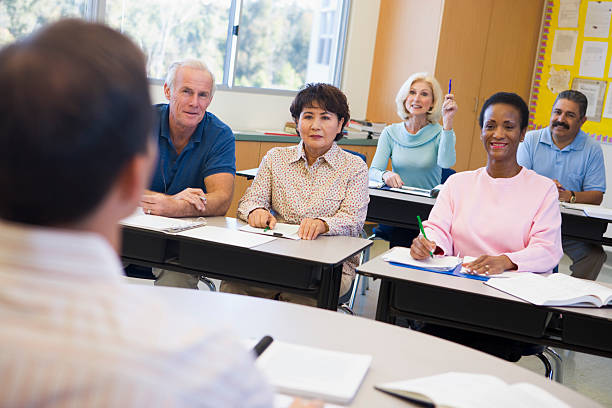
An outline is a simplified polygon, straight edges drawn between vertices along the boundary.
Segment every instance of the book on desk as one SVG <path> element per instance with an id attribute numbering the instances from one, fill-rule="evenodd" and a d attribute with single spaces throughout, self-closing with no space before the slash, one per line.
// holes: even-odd
<path id="1" fill-rule="evenodd" d="M 452 372 L 409 380 L 376 385 L 375 388 L 381 391 L 420 405 L 430 407 L 476 408 L 483 407 L 524 407 L 555 408 L 570 408 L 565 403 L 546 391 L 534 385 L 527 383 L 518 383 L 510 385 L 495 376 L 480 374 Z"/>
<path id="2" fill-rule="evenodd" d="M 371 355 L 335 351 L 295 344 L 275 340 L 256 360 L 256 365 L 260 369 L 277 392 L 301 397 L 322 399 L 327 402 L 342 404 L 349 404 L 356 395 L 371 364 L 372 359 Z M 247 347 L 251 348 L 257 340 L 250 340 L 243 342 Z"/>
<path id="3" fill-rule="evenodd" d="M 426 189 L 415 187 L 405 185 L 398 188 L 391 187 L 387 186 L 384 182 L 380 182 L 369 180 L 369 188 L 374 188 L 383 190 L 387 190 L 401 193 L 433 198 L 436 198 L 439 192 L 443 185 L 438 185 L 431 189 Z"/>
<path id="4" fill-rule="evenodd" d="M 548 275 L 543 275 L 524 272 L 526 273 L 515 273 L 513 277 L 506 279 L 487 280 L 486 284 L 511 295 L 540 306 L 565 306 L 598 307 L 612 305 L 612 289 L 589 280 L 579 279 L 560 273 L 555 273 Z"/>

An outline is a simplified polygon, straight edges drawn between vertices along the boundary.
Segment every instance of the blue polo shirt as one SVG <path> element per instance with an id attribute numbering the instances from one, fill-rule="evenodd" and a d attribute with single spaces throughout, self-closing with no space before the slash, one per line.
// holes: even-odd
<path id="1" fill-rule="evenodd" d="M 158 133 L 159 156 L 155 172 L 150 189 L 159 192 L 171 195 L 177 194 L 187 188 L 200 188 L 206 193 L 204 178 L 217 173 L 228 173 L 235 174 L 235 138 L 230 128 L 210 112 L 206 112 L 202 120 L 198 125 L 185 148 L 178 155 L 170 137 L 168 104 L 159 104 L 154 106 L 154 114 L 156 121 L 153 131 Z"/>
<path id="2" fill-rule="evenodd" d="M 561 150 L 554 144 L 549 127 L 542 129 L 527 132 L 524 140 L 519 146 L 517 156 L 518 164 L 549 178 L 558 180 L 566 189 L 574 191 L 598 191 L 605 192 L 606 186 L 605 169 L 603 153 L 600 145 L 581 130 L 570 144 Z"/>

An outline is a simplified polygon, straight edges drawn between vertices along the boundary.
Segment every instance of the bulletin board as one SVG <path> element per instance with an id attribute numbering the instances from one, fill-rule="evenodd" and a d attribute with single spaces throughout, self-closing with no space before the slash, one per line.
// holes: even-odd
<path id="1" fill-rule="evenodd" d="M 612 9 L 612 1 L 574 0 L 548 0 L 545 6 L 529 105 L 530 112 L 529 129 L 537 129 L 548 127 L 552 108 L 558 92 L 567 89 L 578 89 L 588 94 L 589 104 L 588 119 L 581 128 L 598 142 L 612 144 L 612 40 L 610 27 L 612 23 L 606 13 Z"/>

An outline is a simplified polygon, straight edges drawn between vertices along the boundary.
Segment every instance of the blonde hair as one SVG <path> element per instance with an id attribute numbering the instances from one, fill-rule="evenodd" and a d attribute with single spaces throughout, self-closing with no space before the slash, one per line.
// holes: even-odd
<path id="1" fill-rule="evenodd" d="M 417 72 L 410 76 L 404 83 L 399 90 L 395 99 L 396 103 L 397 111 L 398 116 L 404 121 L 410 118 L 410 113 L 406 110 L 405 103 L 411 87 L 414 82 L 421 81 L 425 82 L 431 87 L 433 94 L 433 106 L 427 114 L 427 120 L 431 123 L 438 123 L 442 116 L 442 107 L 443 97 L 441 88 L 437 80 L 432 76 L 425 72 Z"/>

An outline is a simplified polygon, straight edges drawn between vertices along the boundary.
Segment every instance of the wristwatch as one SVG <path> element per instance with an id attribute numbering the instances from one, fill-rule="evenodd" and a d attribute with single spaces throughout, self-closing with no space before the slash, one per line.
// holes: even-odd
<path id="1" fill-rule="evenodd" d="M 569 201 L 571 203 L 575 203 L 576 199 L 576 196 L 574 191 L 570 191 L 571 195 Z"/>

